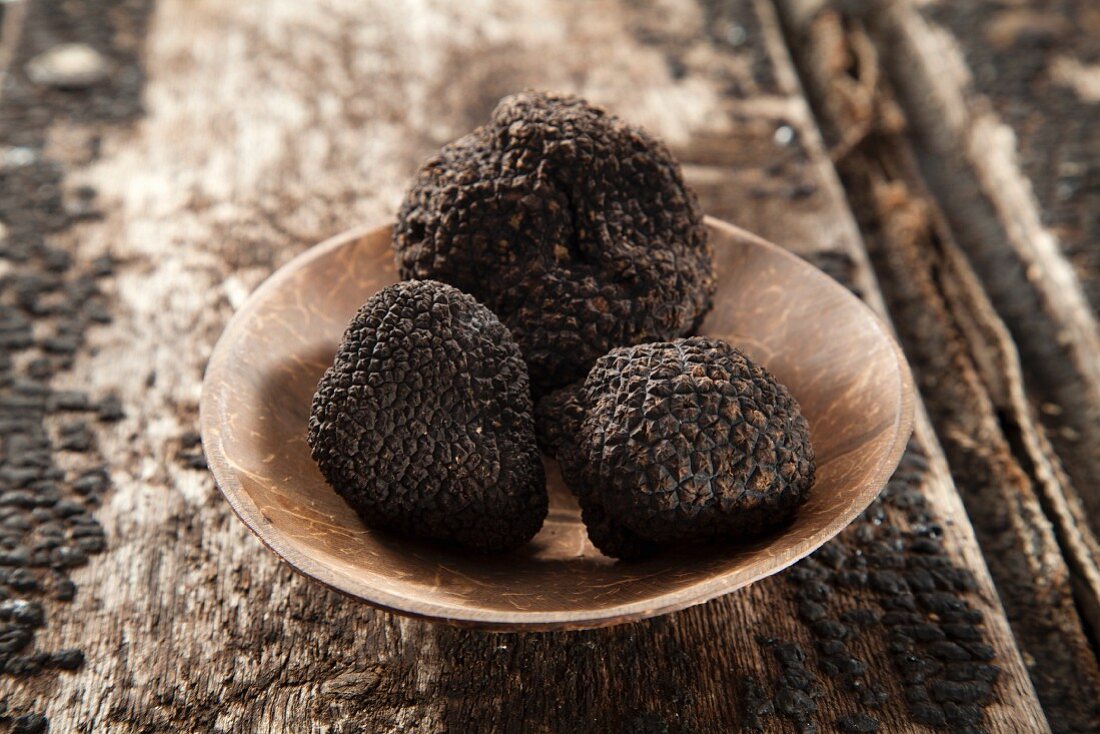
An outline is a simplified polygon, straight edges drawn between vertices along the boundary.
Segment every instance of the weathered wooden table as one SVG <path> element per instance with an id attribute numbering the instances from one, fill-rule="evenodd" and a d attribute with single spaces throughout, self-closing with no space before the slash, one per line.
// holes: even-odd
<path id="1" fill-rule="evenodd" d="M 1100 7 L 1089 0 L 890 0 L 555 0 L 539 3 L 358 0 L 40 0 L 2 4 L 0 133 L 0 729 L 63 732 L 385 732 L 1064 731 L 1100 731 L 1100 571 L 1100 331 Z M 248 292 L 295 253 L 340 230 L 391 216 L 412 171 L 434 149 L 482 121 L 500 95 L 528 86 L 577 91 L 663 136 L 679 155 L 708 212 L 755 231 L 815 262 L 893 320 L 924 397 L 916 435 L 891 485 L 859 521 L 810 559 L 745 590 L 677 614 L 602 631 L 546 634 L 490 634 L 399 618 L 341 597 L 291 573 L 235 520 L 205 468 L 195 429 L 203 366 L 223 325 Z M 94 52 L 55 56 L 61 42 L 86 43 Z"/>

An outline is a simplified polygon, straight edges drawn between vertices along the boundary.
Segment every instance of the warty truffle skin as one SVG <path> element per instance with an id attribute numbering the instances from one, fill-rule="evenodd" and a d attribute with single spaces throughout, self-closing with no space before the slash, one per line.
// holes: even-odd
<path id="1" fill-rule="evenodd" d="M 314 458 L 328 482 L 370 526 L 403 534 L 453 542 L 479 551 L 502 551 L 521 545 L 537 533 L 546 515 L 548 503 L 543 465 L 536 445 L 529 381 L 520 350 L 500 321 L 474 298 L 446 284 L 427 280 L 402 282 L 382 290 L 364 304 L 349 325 L 333 362 L 321 380 L 313 402 L 308 437 Z"/>
<path id="2" fill-rule="evenodd" d="M 472 294 L 501 318 L 522 348 L 537 396 L 582 379 L 596 359 L 615 347 L 677 337 L 692 331 L 711 307 L 715 284 L 713 254 L 700 206 L 669 149 L 643 131 L 576 97 L 527 91 L 501 99 L 488 124 L 450 144 L 423 166 L 400 209 L 392 238 L 401 276 L 439 279 Z"/>
<path id="3" fill-rule="evenodd" d="M 605 554 L 621 558 L 640 557 L 664 547 L 687 542 L 722 540 L 738 542 L 752 539 L 788 521 L 807 498 L 814 479 L 815 466 L 808 425 L 792 395 L 769 373 L 726 342 L 704 336 L 615 349 L 597 362 L 584 382 L 544 397 L 538 408 L 540 440 L 559 459 L 564 480 L 578 498 L 591 541 Z"/>

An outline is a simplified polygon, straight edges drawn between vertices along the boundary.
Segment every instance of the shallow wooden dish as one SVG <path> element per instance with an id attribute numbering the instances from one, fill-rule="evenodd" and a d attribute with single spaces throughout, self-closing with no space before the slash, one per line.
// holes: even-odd
<path id="1" fill-rule="evenodd" d="M 779 571 L 816 549 L 850 523 L 877 495 L 896 466 L 912 430 L 913 389 L 904 357 L 879 319 L 845 289 L 798 257 L 722 221 L 708 220 L 719 264 L 719 293 L 702 332 L 729 340 L 766 365 L 795 395 L 809 421 L 818 462 L 817 479 L 811 498 L 791 526 L 752 546 L 690 548 L 642 562 L 618 563 L 599 554 L 589 543 L 575 503 L 549 460 L 550 514 L 542 530 L 526 548 L 501 557 L 481 557 L 370 531 L 323 479 L 311 458 L 305 437 L 312 396 L 350 318 L 368 296 L 396 280 L 388 226 L 348 232 L 315 247 L 286 265 L 257 290 L 230 322 L 209 363 L 203 387 L 201 424 L 204 449 L 218 485 L 239 517 L 270 548 L 300 572 L 338 590 L 387 610 L 460 624 L 502 629 L 555 629 L 605 626 L 678 610 L 724 594 Z"/>

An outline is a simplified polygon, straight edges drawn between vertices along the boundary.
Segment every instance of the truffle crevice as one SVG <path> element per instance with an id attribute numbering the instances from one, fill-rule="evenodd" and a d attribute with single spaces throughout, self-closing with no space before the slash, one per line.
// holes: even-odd
<path id="1" fill-rule="evenodd" d="M 713 255 L 702 213 L 694 193 L 685 185 L 678 162 L 661 142 L 603 110 L 572 96 L 527 92 L 502 99 L 488 123 L 447 146 L 424 165 L 400 209 L 392 240 L 402 277 L 439 279 L 472 294 L 499 316 L 521 346 L 538 396 L 583 378 L 596 359 L 616 347 L 681 336 L 693 330 L 711 306 L 715 285 Z"/>

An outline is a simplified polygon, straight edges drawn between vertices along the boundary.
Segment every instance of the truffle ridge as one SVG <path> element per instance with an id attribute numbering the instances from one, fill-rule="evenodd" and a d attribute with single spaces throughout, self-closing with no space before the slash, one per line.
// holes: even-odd
<path id="1" fill-rule="evenodd" d="M 333 362 L 322 378 L 313 401 L 308 437 L 313 457 L 327 480 L 368 525 L 411 535 L 453 542 L 482 551 L 499 551 L 517 546 L 536 535 L 545 517 L 548 503 L 543 465 L 536 444 L 528 374 L 518 346 L 498 319 L 475 299 L 446 284 L 425 280 L 400 282 L 379 292 L 364 304 L 349 325 Z"/>
<path id="2" fill-rule="evenodd" d="M 537 395 L 584 378 L 595 360 L 615 347 L 677 337 L 692 331 L 711 306 L 715 287 L 713 255 L 699 202 L 683 180 L 680 167 L 666 147 L 645 132 L 576 97 L 528 91 L 501 99 L 488 124 L 446 146 L 423 166 L 400 208 L 392 240 L 401 277 L 440 279 L 472 294 L 499 316 L 521 346 Z"/>
<path id="3" fill-rule="evenodd" d="M 538 407 L 540 441 L 560 462 L 564 480 L 578 498 L 591 541 L 605 554 L 622 558 L 643 556 L 662 546 L 691 541 L 751 539 L 789 520 L 808 496 L 816 471 L 807 423 L 793 397 L 769 372 L 723 341 L 703 336 L 615 349 L 597 361 L 583 384 L 568 387 L 543 398 Z"/>

